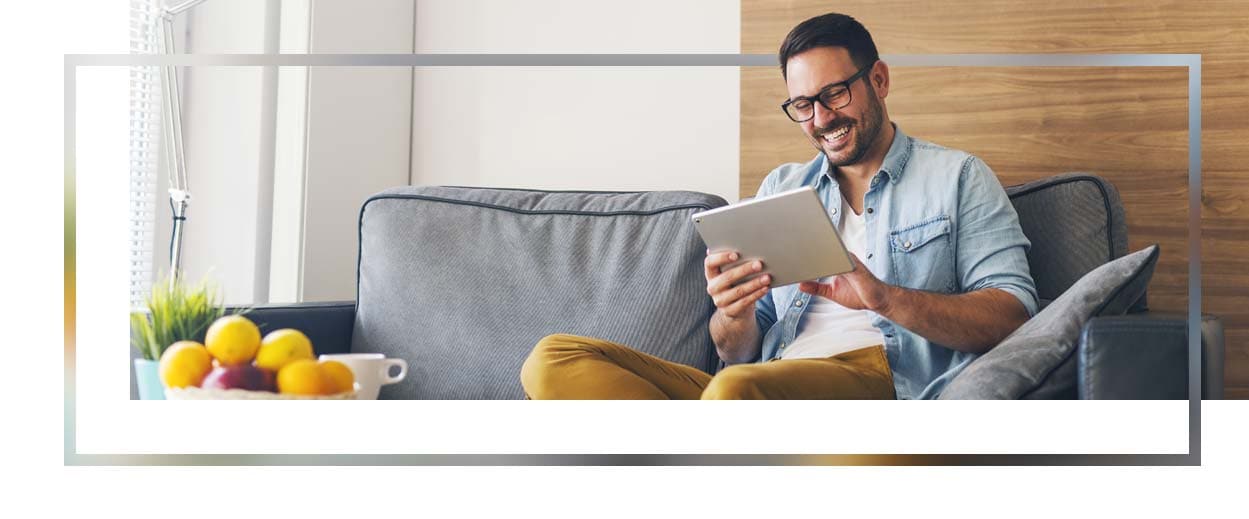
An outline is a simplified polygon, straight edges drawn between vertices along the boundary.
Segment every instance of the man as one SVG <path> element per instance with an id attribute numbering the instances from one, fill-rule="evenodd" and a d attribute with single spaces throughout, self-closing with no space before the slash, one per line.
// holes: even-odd
<path id="1" fill-rule="evenodd" d="M 856 263 L 854 272 L 769 290 L 767 275 L 735 288 L 733 283 L 765 267 L 757 261 L 725 269 L 739 257 L 733 250 L 708 254 L 704 262 L 708 291 L 717 308 L 708 326 L 719 355 L 729 365 L 714 376 L 601 340 L 567 335 L 549 336 L 539 343 L 522 368 L 522 384 L 530 398 L 783 398 L 850 399 L 933 398 L 969 362 L 998 343 L 1037 311 L 1036 291 L 1024 256 L 1030 244 L 1019 227 L 1017 215 L 992 171 L 976 157 L 907 136 L 889 118 L 885 103 L 890 87 L 889 67 L 881 61 L 868 31 L 850 16 L 832 13 L 807 20 L 795 27 L 780 46 L 779 58 L 789 97 L 781 107 L 820 153 L 807 164 L 783 164 L 768 175 L 757 194 L 762 196 L 807 185 L 815 187 Z"/>

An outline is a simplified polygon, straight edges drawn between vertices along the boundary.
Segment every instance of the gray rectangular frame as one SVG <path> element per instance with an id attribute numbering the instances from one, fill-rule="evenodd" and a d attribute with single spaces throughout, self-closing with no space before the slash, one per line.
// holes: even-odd
<path id="1" fill-rule="evenodd" d="M 75 355 L 76 253 L 76 125 L 76 69 L 89 66 L 441 66 L 499 67 L 516 66 L 623 67 L 636 66 L 719 67 L 778 66 L 772 54 L 298 54 L 175 54 L 171 55 L 67 54 L 64 61 L 65 129 L 65 352 L 64 463 L 68 466 L 244 466 L 273 465 L 296 466 L 390 466 L 603 465 L 760 466 L 771 465 L 912 466 L 935 465 L 980 466 L 1200 466 L 1201 399 L 1200 339 L 1201 61 L 1201 54 L 980 54 L 882 55 L 891 66 L 912 67 L 1186 67 L 1188 74 L 1188 181 L 1189 203 L 1188 219 L 1189 259 L 1188 289 L 1189 451 L 1185 454 L 612 454 L 79 454 L 76 447 Z"/>

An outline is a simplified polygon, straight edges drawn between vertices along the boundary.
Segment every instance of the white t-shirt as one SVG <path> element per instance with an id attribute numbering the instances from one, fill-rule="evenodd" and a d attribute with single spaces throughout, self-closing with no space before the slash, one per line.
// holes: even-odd
<path id="1" fill-rule="evenodd" d="M 824 358 L 870 346 L 884 344 L 883 334 L 871 324 L 872 312 L 865 310 L 852 310 L 821 296 L 811 296 L 807 309 L 799 322 L 795 340 L 780 351 L 781 359 L 810 358 Z M 865 217 L 854 213 L 843 196 L 841 206 L 842 216 L 838 230 L 848 250 L 861 259 L 866 257 Z M 822 278 L 820 282 L 829 283 L 831 278 Z"/>

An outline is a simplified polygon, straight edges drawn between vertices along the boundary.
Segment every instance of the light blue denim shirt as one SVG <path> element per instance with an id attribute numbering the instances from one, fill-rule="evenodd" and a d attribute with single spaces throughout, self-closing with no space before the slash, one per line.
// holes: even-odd
<path id="1" fill-rule="evenodd" d="M 895 137 L 865 196 L 866 257 L 860 258 L 880 280 L 897 286 L 947 294 L 964 293 L 986 288 L 1002 289 L 1020 299 L 1030 316 L 1037 312 L 1037 295 L 1025 254 L 1030 246 L 1019 225 L 1017 214 L 996 176 L 983 161 L 965 152 L 949 149 L 907 136 L 895 125 Z M 871 321 L 882 333 L 897 395 L 899 399 L 936 398 L 947 383 L 978 355 L 956 351 L 932 342 L 874 313 Z M 785 347 L 793 342 L 811 296 L 800 291 L 795 284 L 773 289 L 756 304 L 756 317 L 763 335 L 760 362 L 780 357 Z M 841 223 L 841 195 L 838 182 L 829 171 L 824 154 L 805 164 L 785 164 L 772 171 L 761 184 L 758 197 L 808 185 L 815 187 L 834 223 Z"/>

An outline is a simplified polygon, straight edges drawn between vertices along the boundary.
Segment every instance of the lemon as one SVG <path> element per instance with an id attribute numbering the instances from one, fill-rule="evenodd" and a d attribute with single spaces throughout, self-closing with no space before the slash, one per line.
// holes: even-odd
<path id="1" fill-rule="evenodd" d="M 232 315 L 220 318 L 213 322 L 206 333 L 205 344 L 209 353 L 223 366 L 242 364 L 251 362 L 260 346 L 261 338 L 258 327 L 247 318 L 239 315 Z"/>
<path id="2" fill-rule="evenodd" d="M 332 389 L 329 394 L 335 394 L 354 391 L 354 375 L 350 368 L 341 362 L 331 360 L 320 363 L 321 368 L 331 382 Z"/>
<path id="3" fill-rule="evenodd" d="M 255 365 L 261 368 L 277 371 L 290 362 L 301 359 L 314 359 L 314 354 L 312 345 L 308 337 L 298 330 L 288 328 L 276 330 L 265 335 L 256 354 Z"/>
<path id="4" fill-rule="evenodd" d="M 334 383 L 315 360 L 307 359 L 298 359 L 287 364 L 277 373 L 277 385 L 279 394 L 320 395 L 332 394 L 334 387 Z"/>
<path id="5" fill-rule="evenodd" d="M 212 368 L 211 358 L 206 348 L 198 342 L 190 341 L 179 341 L 170 346 L 162 355 L 159 362 L 159 377 L 166 388 L 198 387 Z"/>

